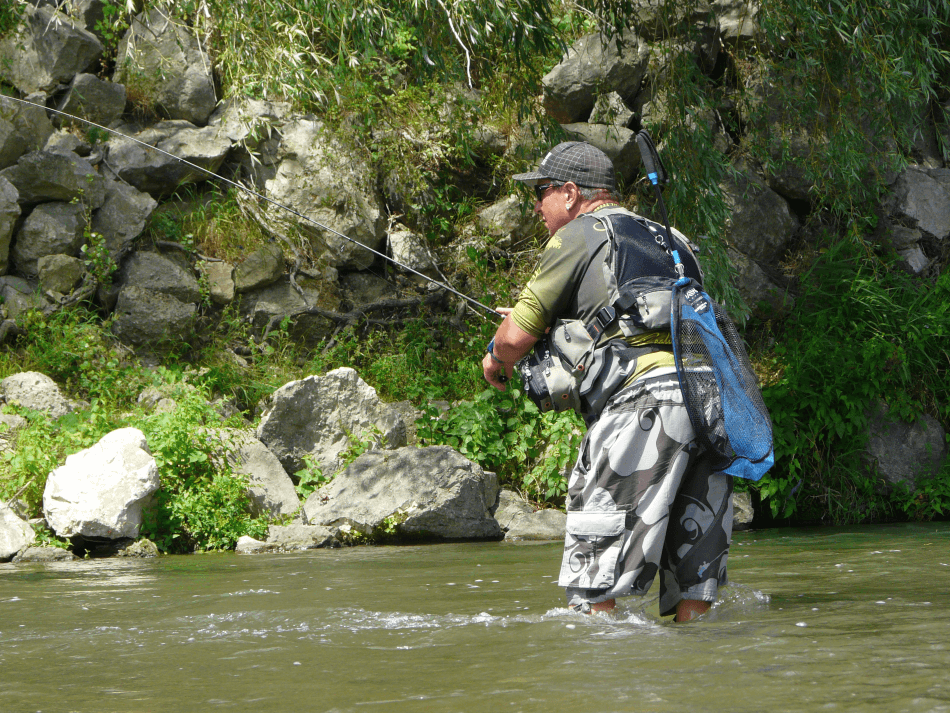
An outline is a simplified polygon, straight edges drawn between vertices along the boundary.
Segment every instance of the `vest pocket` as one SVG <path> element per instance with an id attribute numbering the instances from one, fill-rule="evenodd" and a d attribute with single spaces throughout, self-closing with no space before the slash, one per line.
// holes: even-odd
<path id="1" fill-rule="evenodd" d="M 560 586 L 593 589 L 607 589 L 614 584 L 618 559 L 620 554 L 626 518 L 626 511 L 579 512 L 567 513 L 565 548 L 558 582 Z"/>

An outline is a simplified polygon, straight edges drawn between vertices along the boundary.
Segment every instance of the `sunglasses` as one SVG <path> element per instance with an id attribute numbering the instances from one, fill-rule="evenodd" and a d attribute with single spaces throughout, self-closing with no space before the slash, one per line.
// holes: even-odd
<path id="1" fill-rule="evenodd" d="M 553 181 L 542 185 L 538 184 L 534 185 L 534 191 L 538 202 L 543 201 L 543 197 L 547 189 L 554 187 L 559 187 L 565 184 L 562 182 Z"/>

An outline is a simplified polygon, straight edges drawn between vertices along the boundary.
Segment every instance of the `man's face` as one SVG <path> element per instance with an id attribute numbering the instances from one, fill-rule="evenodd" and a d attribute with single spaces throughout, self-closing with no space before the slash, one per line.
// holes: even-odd
<path id="1" fill-rule="evenodd" d="M 539 214 L 551 236 L 574 218 L 567 208 L 567 198 L 565 186 L 546 180 L 538 183 L 535 187 L 536 199 L 534 207 L 534 213 Z"/>

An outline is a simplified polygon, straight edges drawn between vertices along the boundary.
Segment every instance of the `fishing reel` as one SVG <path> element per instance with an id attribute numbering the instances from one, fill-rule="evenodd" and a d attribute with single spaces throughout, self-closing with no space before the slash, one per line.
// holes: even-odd
<path id="1" fill-rule="evenodd" d="M 577 380 L 563 365 L 560 358 L 552 352 L 548 339 L 542 339 L 535 346 L 516 366 L 522 378 L 526 394 L 541 412 L 554 411 L 578 410 L 580 402 Z"/>

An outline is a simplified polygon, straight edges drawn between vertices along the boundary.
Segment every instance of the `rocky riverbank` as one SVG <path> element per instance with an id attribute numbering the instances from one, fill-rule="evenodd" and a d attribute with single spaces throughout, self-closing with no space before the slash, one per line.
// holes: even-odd
<path id="1" fill-rule="evenodd" d="M 514 248 L 537 229 L 521 198 L 495 187 L 477 213 L 437 255 L 422 235 L 436 185 L 409 187 L 400 166 L 375 162 L 372 147 L 395 131 L 384 124 L 373 128 L 369 147 L 326 121 L 281 102 L 219 95 L 214 62 L 197 33 L 157 5 L 134 17 L 117 45 L 103 36 L 103 0 L 28 3 L 23 26 L 0 41 L 0 79 L 8 95 L 0 98 L 0 344 L 25 331 L 31 311 L 49 315 L 81 303 L 95 308 L 116 339 L 147 360 L 214 330 L 225 311 L 236 313 L 258 341 L 282 323 L 299 344 L 332 341 L 342 328 L 378 309 L 423 305 L 448 312 L 458 309 L 441 291 L 415 287 L 406 295 L 367 270 L 381 251 L 414 271 L 439 278 L 452 262 Z M 235 472 L 247 477 L 254 511 L 278 521 L 265 544 L 244 542 L 243 548 L 292 548 L 289 531 L 304 546 L 382 537 L 501 538 L 513 524 L 556 520 L 555 511 L 513 507 L 489 472 L 446 448 L 417 448 L 411 436 L 417 416 L 408 404 L 383 404 L 353 370 L 340 369 L 287 384 L 275 393 L 252 430 L 214 434 Z M 795 305 L 797 285 L 782 263 L 795 246 L 818 245 L 828 222 L 813 201 L 815 178 L 800 168 L 827 139 L 818 124 L 812 134 L 782 138 L 781 74 L 750 71 L 744 93 L 730 98 L 715 112 L 693 116 L 734 169 L 718 185 L 726 201 L 725 240 L 737 290 L 754 315 L 779 323 Z M 685 53 L 710 77 L 731 60 L 725 49 L 753 46 L 762 36 L 755 5 L 735 0 L 717 0 L 662 28 L 645 3 L 637 30 L 618 45 L 593 34 L 578 39 L 544 78 L 543 105 L 567 135 L 589 141 L 610 154 L 627 186 L 641 173 L 633 132 L 649 123 L 661 138 L 675 110 L 661 83 L 670 62 Z M 80 551 L 130 539 L 157 483 L 149 465 L 149 447 L 142 434 L 123 429 L 49 473 L 50 502 L 32 525 L 81 542 Z M 902 268 L 923 285 L 945 271 L 950 233 L 950 173 L 940 146 L 950 141 L 946 109 L 922 97 L 911 165 L 892 173 L 883 159 L 896 143 L 888 136 L 866 136 L 881 152 L 886 186 L 869 244 L 895 253 Z M 225 185 L 219 175 L 253 190 L 236 194 L 244 214 L 267 236 L 264 244 L 231 261 L 206 256 L 186 241 L 160 240 L 146 230 L 182 186 Z M 946 434 L 938 420 L 924 414 L 911 423 L 881 401 L 859 417 L 867 422 L 864 456 L 883 488 L 916 488 L 919 480 L 939 472 L 947 456 Z M 544 148 L 531 125 L 505 128 L 474 115 L 463 103 L 445 103 L 441 123 L 409 137 L 419 152 L 437 155 L 452 124 L 473 123 L 471 152 L 485 161 L 535 162 Z M 75 408 L 41 375 L 19 375 L 3 387 L 7 403 L 37 409 L 55 419 Z M 293 480 L 311 464 L 329 475 L 342 467 L 350 435 L 373 432 L 379 442 L 301 503 Z M 91 518 L 59 514 L 60 505 L 83 511 L 114 487 L 76 486 L 80 476 L 98 484 L 106 462 L 123 465 L 121 505 Z M 0 511 L 10 533 L 0 558 L 17 557 L 33 540 L 13 501 Z M 745 141 L 756 132 L 775 137 L 774 152 L 793 160 L 766 166 L 749 159 Z M 390 503 L 371 510 L 343 498 L 365 487 L 365 500 Z M 8 448 L 16 449 L 17 416 L 6 414 Z M 139 402 L 170 409 L 167 396 L 143 393 Z M 396 267 L 396 283 L 411 288 L 420 278 Z"/>

